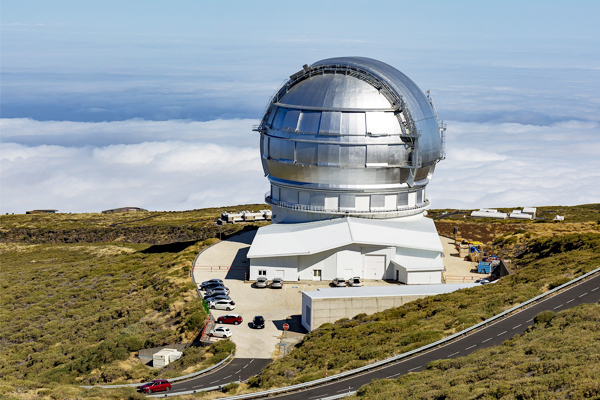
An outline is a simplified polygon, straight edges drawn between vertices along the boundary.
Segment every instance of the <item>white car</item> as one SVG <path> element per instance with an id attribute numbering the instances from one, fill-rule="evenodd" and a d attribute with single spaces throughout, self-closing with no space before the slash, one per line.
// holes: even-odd
<path id="1" fill-rule="evenodd" d="M 231 300 L 219 300 L 215 301 L 212 301 L 208 302 L 208 306 L 212 309 L 224 310 L 229 311 L 233 310 L 237 306 L 234 304 L 236 303 Z"/>
<path id="2" fill-rule="evenodd" d="M 219 327 L 214 329 L 209 332 L 209 336 L 211 336 L 223 338 L 228 338 L 232 336 L 232 332 L 230 328 L 224 327 Z"/>

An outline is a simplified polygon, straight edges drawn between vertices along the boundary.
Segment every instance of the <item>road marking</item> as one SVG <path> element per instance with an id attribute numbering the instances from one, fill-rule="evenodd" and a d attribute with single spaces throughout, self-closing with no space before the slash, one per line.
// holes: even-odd
<path id="1" fill-rule="evenodd" d="M 599 289 L 599 287 L 597 287 L 591 290 L 592 292 Z"/>
<path id="2" fill-rule="evenodd" d="M 490 340 L 492 340 L 492 337 L 489 338 L 481 342 L 482 343 L 484 343 Z"/>
<path id="3" fill-rule="evenodd" d="M 513 330 L 523 325 L 521 324 L 518 325 L 512 328 Z"/>
<path id="4" fill-rule="evenodd" d="M 211 384 L 221 381 L 219 380 L 217 380 L 215 381 L 209 383 Z"/>
<path id="5" fill-rule="evenodd" d="M 238 374 L 243 370 L 241 369 L 237 371 L 234 373 Z M 245 368 L 245 367 L 244 366 L 244 368 Z"/>
<path id="6" fill-rule="evenodd" d="M 337 393 L 349 391 L 351 388 L 351 387 L 347 389 L 338 390 Z"/>
<path id="7" fill-rule="evenodd" d="M 588 294 L 588 292 L 585 293 L 579 296 L 580 298 Z"/>
<path id="8" fill-rule="evenodd" d="M 418 367 L 415 367 L 411 369 L 408 370 L 409 372 L 417 369 L 421 368 L 421 366 L 416 366 Z"/>
<path id="9" fill-rule="evenodd" d="M 533 318 L 526 321 L 527 322 L 532 322 L 533 320 Z"/>
<path id="10" fill-rule="evenodd" d="M 456 352 L 451 354 L 447 357 L 451 357 L 455 355 L 460 353 L 461 352 Z"/>
<path id="11" fill-rule="evenodd" d="M 310 399 L 314 399 L 319 398 L 323 396 L 327 396 L 327 394 L 322 394 L 308 398 Z"/>
<path id="12" fill-rule="evenodd" d="M 195 388 L 199 388 L 205 386 L 203 385 L 199 385 L 191 387 L 194 389 Z"/>
<path id="13" fill-rule="evenodd" d="M 400 375 L 401 374 L 403 373 L 402 372 L 392 375 L 386 377 L 386 379 L 389 379 Z"/>
<path id="14" fill-rule="evenodd" d="M 565 303 L 567 304 L 571 302 L 575 300 L 573 299 L 570 300 Z"/>
<path id="15" fill-rule="evenodd" d="M 248 364 L 252 363 L 254 360 L 253 358 Z"/>
<path id="16" fill-rule="evenodd" d="M 464 350 L 468 350 L 477 346 L 478 345 L 473 345 L 469 347 Z"/>
<path id="17" fill-rule="evenodd" d="M 227 379 L 231 377 L 233 375 L 230 375 L 225 377 L 222 379 Z"/>
<path id="18" fill-rule="evenodd" d="M 504 331 L 500 333 L 496 336 L 500 336 L 508 332 L 506 331 Z"/>
<path id="19" fill-rule="evenodd" d="M 563 304 L 561 304 L 557 306 L 552 309 L 557 309 L 563 306 Z"/>

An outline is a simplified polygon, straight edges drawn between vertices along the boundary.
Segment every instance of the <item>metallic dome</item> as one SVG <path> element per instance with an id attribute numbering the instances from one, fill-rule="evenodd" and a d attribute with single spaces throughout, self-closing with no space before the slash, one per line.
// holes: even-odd
<path id="1" fill-rule="evenodd" d="M 347 215 L 370 218 L 394 218 L 422 213 L 429 204 L 424 191 L 437 162 L 444 158 L 444 125 L 439 123 L 431 96 L 423 93 L 412 80 L 391 66 L 376 60 L 359 57 L 341 57 L 319 61 L 292 75 L 276 93 L 270 101 L 260 125 L 254 129 L 261 134 L 261 152 L 264 171 L 271 183 L 271 189 L 265 200 L 273 206 L 273 221 L 278 222 L 298 222 L 332 218 Z"/>

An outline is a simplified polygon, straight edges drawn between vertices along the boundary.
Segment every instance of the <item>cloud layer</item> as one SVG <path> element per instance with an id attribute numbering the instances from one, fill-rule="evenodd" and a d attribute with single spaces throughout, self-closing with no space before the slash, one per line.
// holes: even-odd
<path id="1" fill-rule="evenodd" d="M 0 164 L 1 168 L 2 201 L 0 211 L 20 213 L 34 208 L 56 208 L 63 212 L 80 212 L 95 211 L 124 206 L 135 206 L 156 210 L 179 210 L 262 202 L 268 186 L 261 167 L 256 133 L 250 130 L 254 120 L 219 120 L 203 122 L 131 120 L 99 123 L 87 122 L 43 122 L 27 119 L 1 119 L 4 140 Z M 435 208 L 463 208 L 556 205 L 569 205 L 597 202 L 600 198 L 600 144 L 597 139 L 600 129 L 598 122 L 572 120 L 544 126 L 514 123 L 485 123 L 448 121 L 447 158 L 438 165 L 427 191 Z"/>

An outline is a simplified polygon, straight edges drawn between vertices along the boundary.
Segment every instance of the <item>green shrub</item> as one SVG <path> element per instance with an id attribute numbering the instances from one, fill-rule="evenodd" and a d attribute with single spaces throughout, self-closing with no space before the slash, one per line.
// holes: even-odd
<path id="1" fill-rule="evenodd" d="M 197 330 L 204 325 L 205 321 L 205 314 L 200 312 L 194 312 L 189 318 L 186 322 L 184 326 L 184 327 L 186 331 L 190 331 L 192 332 Z"/>
<path id="2" fill-rule="evenodd" d="M 552 311 L 548 310 L 540 313 L 534 317 L 534 323 L 537 325 L 542 325 L 542 324 L 546 325 L 550 323 L 555 317 L 557 315 Z"/>

